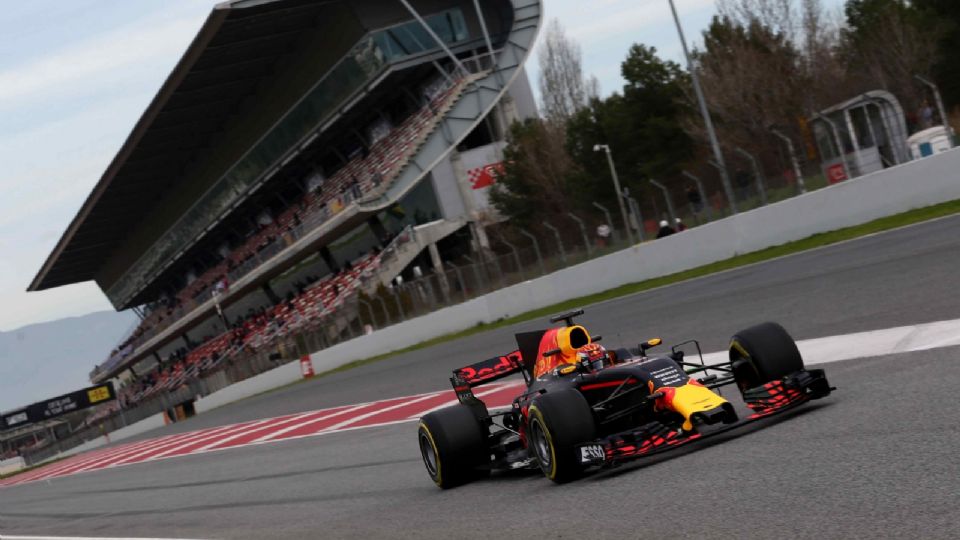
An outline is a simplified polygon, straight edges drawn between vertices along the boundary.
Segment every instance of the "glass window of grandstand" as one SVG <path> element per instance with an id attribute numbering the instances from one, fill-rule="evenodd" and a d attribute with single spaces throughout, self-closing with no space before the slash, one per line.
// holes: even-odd
<path id="1" fill-rule="evenodd" d="M 424 180 L 420 183 L 396 204 L 379 214 L 378 218 L 388 232 L 393 236 L 407 226 L 414 226 L 434 221 L 442 217 L 440 208 L 432 182 Z"/>
<path id="2" fill-rule="evenodd" d="M 411 21 L 384 30 L 374 35 L 374 39 L 388 61 L 413 54 L 436 48 L 434 40 L 417 21 Z M 455 43 L 467 39 L 468 35 L 465 21 L 462 13 L 458 8 L 427 16 L 424 20 L 430 28 L 435 33 L 446 43 Z"/>
<path id="3" fill-rule="evenodd" d="M 330 252 L 333 258 L 339 266 L 344 267 L 350 266 L 359 259 L 377 250 L 381 240 L 377 238 L 372 229 L 369 225 L 365 224 L 354 229 L 335 242 L 328 246 Z"/>

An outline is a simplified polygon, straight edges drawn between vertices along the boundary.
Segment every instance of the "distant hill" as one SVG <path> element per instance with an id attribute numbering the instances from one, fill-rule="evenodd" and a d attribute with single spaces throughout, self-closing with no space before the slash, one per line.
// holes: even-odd
<path id="1" fill-rule="evenodd" d="M 89 385 L 88 375 L 95 365 L 103 361 L 118 342 L 132 327 L 137 317 L 131 312 L 120 313 L 105 311 L 81 316 L 30 325 L 9 332 L 0 332 L 0 411 L 5 411 L 68 392 Z"/>

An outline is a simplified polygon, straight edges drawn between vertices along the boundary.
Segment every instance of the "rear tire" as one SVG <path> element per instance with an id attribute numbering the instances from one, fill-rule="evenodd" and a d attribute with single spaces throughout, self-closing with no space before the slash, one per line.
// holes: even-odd
<path id="1" fill-rule="evenodd" d="M 441 488 L 446 489 L 462 485 L 483 475 L 486 471 L 479 469 L 487 460 L 487 435 L 485 426 L 472 409 L 465 405 L 455 405 L 428 414 L 421 418 L 418 430 L 418 441 L 425 467 L 432 480 Z"/>
<path id="2" fill-rule="evenodd" d="M 529 408 L 527 430 L 528 444 L 546 478 L 558 483 L 564 483 L 580 477 L 584 471 L 576 453 L 576 445 L 589 442 L 595 438 L 596 430 L 593 412 L 583 395 L 573 388 L 546 393 L 536 398 Z"/>
<path id="3" fill-rule="evenodd" d="M 781 325 L 773 322 L 766 322 L 738 332 L 731 340 L 729 353 L 736 382 L 742 392 L 785 377 L 804 369 L 802 358 L 794 340 Z"/>

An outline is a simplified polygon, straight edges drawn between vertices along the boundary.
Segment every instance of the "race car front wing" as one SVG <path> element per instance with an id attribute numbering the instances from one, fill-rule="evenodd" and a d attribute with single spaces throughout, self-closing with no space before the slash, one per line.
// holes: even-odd
<path id="1" fill-rule="evenodd" d="M 744 400 L 753 413 L 743 420 L 712 429 L 706 432 L 675 430 L 659 422 L 652 422 L 631 430 L 607 436 L 601 439 L 578 446 L 576 450 L 580 463 L 585 466 L 610 466 L 626 461 L 652 455 L 742 426 L 748 423 L 785 411 L 810 400 L 824 397 L 836 389 L 829 385 L 823 370 L 804 370 L 784 378 L 744 392 Z"/>

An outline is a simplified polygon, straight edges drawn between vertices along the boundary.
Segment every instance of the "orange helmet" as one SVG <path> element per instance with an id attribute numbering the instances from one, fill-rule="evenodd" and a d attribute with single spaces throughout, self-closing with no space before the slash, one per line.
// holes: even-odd
<path id="1" fill-rule="evenodd" d="M 601 369 L 607 365 L 608 358 L 606 349 L 598 343 L 590 343 L 577 350 L 577 361 L 581 364 L 585 362 L 589 363 L 590 367 L 595 370 Z"/>

